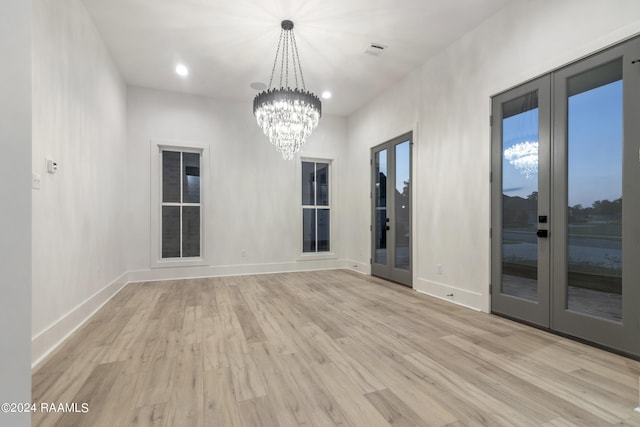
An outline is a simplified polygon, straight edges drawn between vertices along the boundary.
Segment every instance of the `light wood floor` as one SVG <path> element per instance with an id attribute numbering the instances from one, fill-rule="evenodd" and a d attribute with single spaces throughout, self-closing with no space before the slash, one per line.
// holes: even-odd
<path id="1" fill-rule="evenodd" d="M 377 279 L 343 270 L 129 284 L 49 358 L 33 375 L 33 402 L 89 403 L 88 414 L 34 414 L 33 425 L 94 426 L 358 426 L 592 426 L 625 425 L 640 426 L 640 415 L 632 411 L 637 405 L 640 363 L 497 317 L 453 305 Z"/>

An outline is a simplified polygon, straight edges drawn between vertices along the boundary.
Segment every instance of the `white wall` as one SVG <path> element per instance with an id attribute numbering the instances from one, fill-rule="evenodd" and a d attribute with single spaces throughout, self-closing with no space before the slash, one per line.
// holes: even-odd
<path id="1" fill-rule="evenodd" d="M 33 360 L 37 361 L 54 345 L 77 326 L 124 283 L 126 268 L 124 252 L 124 183 L 126 151 L 126 88 L 96 28 L 79 0 L 33 0 L 33 148 L 32 169 L 42 176 L 41 189 L 32 191 L 33 213 L 33 277 L 32 310 Z M 55 174 L 48 174 L 45 165 L 46 157 L 58 161 L 59 171 Z"/>
<path id="2" fill-rule="evenodd" d="M 369 165 L 367 161 L 371 147 L 417 127 L 414 151 L 414 288 L 442 298 L 453 292 L 455 302 L 485 311 L 489 311 L 490 251 L 489 229 L 490 225 L 490 126 L 490 96 L 640 32 L 640 3 L 636 0 L 550 0 L 530 1 L 524 0 L 513 3 L 456 42 L 403 81 L 397 84 L 349 118 L 349 205 L 345 207 L 346 223 L 353 228 L 353 239 L 346 256 L 364 263 L 369 257 L 370 239 L 368 225 L 370 220 L 368 190 Z M 435 273 L 438 264 L 443 265 L 443 275 Z"/>
<path id="3" fill-rule="evenodd" d="M 22 0 L 0 1 L 0 50 L 3 60 L 0 88 L 0 151 L 0 198 L 2 205 L 0 212 L 0 223 L 2 227 L 0 242 L 0 269 L 2 276 L 0 307 L 0 402 L 31 402 L 30 347 L 31 253 L 31 94 L 31 33 L 31 2 Z M 0 425 L 30 426 L 30 414 L 5 414 L 0 411 Z"/>
<path id="4" fill-rule="evenodd" d="M 335 266 L 335 260 L 318 262 L 300 261 L 300 235 L 299 231 L 300 203 L 298 159 L 286 162 L 259 129 L 252 114 L 251 102 L 222 101 L 209 98 L 134 87 L 128 87 L 128 116 L 127 213 L 128 233 L 127 256 L 132 280 L 149 280 L 158 278 L 206 276 L 210 275 L 291 270 Z M 212 253 L 207 254 L 211 261 L 209 266 L 203 267 L 151 270 L 150 229 L 150 147 L 151 141 L 164 141 L 168 140 L 209 144 L 210 150 L 211 180 L 207 196 L 212 205 L 211 217 L 205 218 L 205 224 L 211 232 Z M 339 176 L 342 172 L 340 161 L 346 154 L 346 119 L 325 115 L 303 149 L 303 154 L 337 159 L 335 171 Z M 336 260 L 342 257 L 342 244 L 337 242 Z M 242 250 L 246 251 L 246 257 L 241 257 Z M 339 199 L 334 208 L 339 210 Z"/>

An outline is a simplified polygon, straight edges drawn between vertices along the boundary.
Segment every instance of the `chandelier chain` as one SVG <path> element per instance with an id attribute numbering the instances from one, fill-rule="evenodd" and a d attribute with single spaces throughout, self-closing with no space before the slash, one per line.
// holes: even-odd
<path id="1" fill-rule="evenodd" d="M 282 31 L 284 43 L 283 44 L 283 48 L 281 61 L 280 70 L 280 87 L 283 87 L 283 79 L 285 64 L 285 54 L 287 50 L 287 35 L 285 30 L 283 29 Z"/>
<path id="2" fill-rule="evenodd" d="M 272 69 L 272 71 L 269 83 L 268 89 L 271 89 L 273 80 L 275 73 L 278 58 L 280 50 L 282 39 L 284 34 L 284 30 L 281 30 L 281 32 L 277 47 L 276 53 Z"/>
<path id="3" fill-rule="evenodd" d="M 282 87 L 289 87 L 288 81 L 289 71 L 289 44 L 291 31 L 287 30 L 286 29 L 285 40 L 284 58 L 285 66 L 285 86 Z"/>
<path id="4" fill-rule="evenodd" d="M 291 36 L 293 49 L 293 53 L 295 56 L 295 58 L 293 62 L 294 68 L 295 71 L 295 64 L 297 60 L 297 62 L 299 69 L 302 86 L 302 90 L 306 90 L 306 88 L 302 71 L 301 64 L 297 47 L 297 42 L 296 44 L 295 36 L 292 31 Z M 297 74 L 296 76 L 296 87 L 297 85 Z"/>

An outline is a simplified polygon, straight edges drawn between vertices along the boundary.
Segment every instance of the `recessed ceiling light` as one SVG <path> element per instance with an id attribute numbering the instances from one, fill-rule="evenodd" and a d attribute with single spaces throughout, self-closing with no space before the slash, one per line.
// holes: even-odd
<path id="1" fill-rule="evenodd" d="M 184 77 L 188 75 L 189 73 L 189 71 L 187 67 L 183 64 L 177 64 L 175 68 L 175 72 L 180 76 Z"/>
<path id="2" fill-rule="evenodd" d="M 324 91 L 322 94 L 322 98 L 325 99 L 330 99 L 332 97 L 332 93 L 329 91 Z"/>
<path id="3" fill-rule="evenodd" d="M 251 88 L 255 90 L 261 91 L 266 89 L 267 87 L 265 83 L 259 82 L 252 82 L 250 85 Z"/>

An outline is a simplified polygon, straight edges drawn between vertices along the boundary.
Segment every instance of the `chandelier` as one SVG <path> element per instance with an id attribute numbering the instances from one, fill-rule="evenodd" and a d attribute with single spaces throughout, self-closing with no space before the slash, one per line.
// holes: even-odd
<path id="1" fill-rule="evenodd" d="M 294 25 L 291 20 L 283 20 L 281 24 L 281 31 L 268 88 L 257 95 L 253 102 L 253 112 L 259 126 L 281 153 L 284 159 L 289 160 L 301 147 L 305 143 L 306 139 L 317 126 L 321 115 L 321 102 L 316 95 L 306 90 L 293 29 Z M 278 63 L 280 64 L 279 89 L 272 89 L 274 77 Z M 292 64 L 295 86 L 292 90 L 289 86 L 289 63 Z M 298 88 L 298 73 L 302 87 Z"/>

